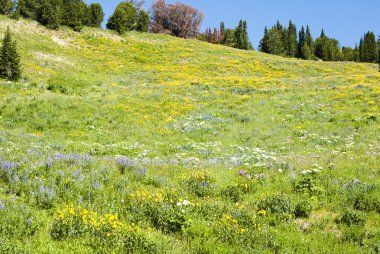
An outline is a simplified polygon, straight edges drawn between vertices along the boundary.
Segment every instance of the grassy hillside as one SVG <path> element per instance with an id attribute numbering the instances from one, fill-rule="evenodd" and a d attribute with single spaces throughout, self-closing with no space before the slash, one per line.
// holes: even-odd
<path id="1" fill-rule="evenodd" d="M 9 25 L 17 40 L 22 59 L 24 79 L 17 83 L 0 81 L 0 253 L 116 253 L 129 251 L 155 253 L 377 253 L 380 249 L 380 124 L 379 119 L 380 75 L 377 65 L 304 61 L 239 50 L 161 35 L 131 32 L 122 37 L 108 31 L 86 28 L 80 34 L 64 29 L 57 31 L 48 30 L 34 22 L 24 20 L 16 21 L 0 16 L 0 35 Z"/>

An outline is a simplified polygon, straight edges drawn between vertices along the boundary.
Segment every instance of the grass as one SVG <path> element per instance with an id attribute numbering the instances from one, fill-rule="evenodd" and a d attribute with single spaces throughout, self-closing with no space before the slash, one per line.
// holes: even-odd
<path id="1" fill-rule="evenodd" d="M 0 81 L 0 253 L 119 253 L 124 252 L 169 253 L 377 253 L 380 248 L 380 225 L 379 116 L 380 76 L 377 65 L 367 64 L 304 61 L 239 50 L 161 35 L 130 32 L 121 37 L 109 31 L 86 28 L 79 34 L 64 28 L 54 32 L 27 20 L 14 21 L 0 15 L 0 34 L 9 26 L 18 42 L 24 70 L 24 79 L 16 83 Z"/>

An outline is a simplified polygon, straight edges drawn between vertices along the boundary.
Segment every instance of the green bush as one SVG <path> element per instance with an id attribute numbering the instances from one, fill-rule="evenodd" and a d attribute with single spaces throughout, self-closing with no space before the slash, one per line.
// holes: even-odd
<path id="1" fill-rule="evenodd" d="M 215 181 L 214 177 L 208 172 L 206 171 L 196 171 L 188 173 L 182 176 L 181 175 L 182 181 L 189 191 L 193 192 L 195 194 L 199 197 L 205 197 L 213 194 L 213 187 L 212 185 Z"/>
<path id="2" fill-rule="evenodd" d="M 312 210 L 312 206 L 309 201 L 300 201 L 295 205 L 294 214 L 296 218 L 307 218 L 309 217 Z"/>
<path id="3" fill-rule="evenodd" d="M 294 191 L 297 193 L 305 193 L 310 195 L 315 196 L 322 194 L 323 190 L 319 185 L 319 182 L 316 175 L 306 175 L 305 176 L 301 176 L 294 181 L 293 184 Z"/>
<path id="4" fill-rule="evenodd" d="M 292 203 L 290 199 L 284 196 L 281 196 L 278 195 L 274 196 L 269 196 L 261 200 L 258 204 L 258 206 L 259 210 L 263 210 L 268 211 L 275 214 L 293 214 L 294 210 L 293 204 Z"/>
<path id="5" fill-rule="evenodd" d="M 343 235 L 342 240 L 346 242 L 353 242 L 353 243 L 362 245 L 365 238 L 366 233 L 364 228 L 361 226 L 360 226 L 354 225 L 356 226 L 344 227 L 343 231 Z"/>
<path id="6" fill-rule="evenodd" d="M 240 200 L 242 193 L 241 189 L 237 186 L 229 186 L 227 187 L 221 191 L 221 195 L 225 197 L 229 200 L 236 203 L 237 202 Z"/>
<path id="7" fill-rule="evenodd" d="M 346 224 L 347 226 L 356 225 L 360 226 L 364 226 L 366 221 L 365 214 L 359 211 L 350 210 L 346 210 L 342 215 L 340 219 L 340 222 Z"/>
<path id="8" fill-rule="evenodd" d="M 355 202 L 354 204 L 354 208 L 358 210 L 365 211 L 369 212 L 372 211 L 379 213 L 380 213 L 380 199 L 379 195 L 375 195 L 378 193 L 373 192 L 371 193 L 366 193 L 357 197 Z"/>

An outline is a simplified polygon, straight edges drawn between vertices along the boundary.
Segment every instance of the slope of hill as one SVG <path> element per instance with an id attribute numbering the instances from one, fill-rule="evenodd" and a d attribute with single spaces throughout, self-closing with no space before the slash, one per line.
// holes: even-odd
<path id="1" fill-rule="evenodd" d="M 379 118 L 380 76 L 377 65 L 367 64 L 303 61 L 244 51 L 161 35 L 131 32 L 122 37 L 106 30 L 86 28 L 80 33 L 64 29 L 57 31 L 48 30 L 34 22 L 25 20 L 15 21 L 0 15 L 0 35 L 9 26 L 17 40 L 22 59 L 24 79 L 16 83 L 0 81 L 0 252 L 45 253 L 105 253 L 125 251 L 175 253 L 285 253 L 345 253 L 376 252 L 380 247 L 380 207 Z"/>

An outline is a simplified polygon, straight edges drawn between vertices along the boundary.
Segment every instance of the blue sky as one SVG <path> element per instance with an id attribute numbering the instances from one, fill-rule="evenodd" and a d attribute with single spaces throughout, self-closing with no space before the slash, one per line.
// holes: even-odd
<path id="1" fill-rule="evenodd" d="M 314 39 L 319 36 L 321 29 L 324 28 L 326 35 L 338 39 L 342 46 L 353 46 L 359 42 L 361 36 L 367 31 L 373 31 L 376 35 L 380 34 L 380 0 L 363 0 L 359 1 L 347 0 L 293 0 L 289 1 L 279 0 L 266 0 L 262 1 L 252 0 L 181 0 L 180 2 L 189 4 L 199 9 L 205 14 L 205 18 L 202 30 L 208 27 L 218 27 L 221 20 L 225 21 L 226 27 L 234 28 L 237 24 L 240 18 L 246 19 L 248 23 L 250 38 L 256 49 L 263 34 L 264 26 L 271 27 L 278 19 L 282 23 L 287 25 L 290 18 L 296 24 L 298 30 L 303 25 L 309 25 L 311 29 Z M 111 13 L 120 1 L 108 0 L 87 0 L 86 3 L 97 2 L 101 3 L 106 14 L 106 20 Z M 153 0 L 146 0 L 145 9 L 149 10 Z M 167 0 L 167 3 L 174 3 L 179 1 Z"/>

